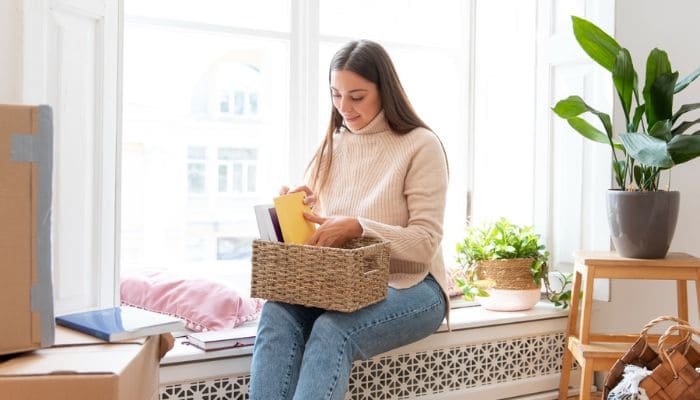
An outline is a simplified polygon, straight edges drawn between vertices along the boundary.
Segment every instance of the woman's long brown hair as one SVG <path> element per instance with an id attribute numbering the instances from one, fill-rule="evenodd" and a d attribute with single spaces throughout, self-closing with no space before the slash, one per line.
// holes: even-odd
<path id="1" fill-rule="evenodd" d="M 341 48 L 332 58 L 329 70 L 329 86 L 332 71 L 346 70 L 354 72 L 377 86 L 385 118 L 392 131 L 401 134 L 405 134 L 418 127 L 429 128 L 418 116 L 408 99 L 391 60 L 385 49 L 377 43 L 369 40 L 351 41 Z M 332 105 L 330 120 L 324 139 L 307 167 L 307 174 L 309 175 L 311 187 L 314 192 L 319 193 L 326 183 L 332 162 L 333 136 L 343 124 L 343 119 L 340 113 Z"/>

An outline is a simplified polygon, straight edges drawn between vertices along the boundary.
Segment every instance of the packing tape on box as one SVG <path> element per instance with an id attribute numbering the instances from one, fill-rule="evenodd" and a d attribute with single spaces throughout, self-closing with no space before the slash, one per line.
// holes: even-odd
<path id="1" fill-rule="evenodd" d="M 35 229 L 36 235 L 36 253 L 38 281 L 32 288 L 31 297 L 32 310 L 38 312 L 41 317 L 41 340 L 42 346 L 54 344 L 54 339 L 53 296 L 51 270 L 51 213 L 52 191 L 53 143 L 53 119 L 51 106 L 39 105 L 38 110 L 39 125 L 37 134 L 16 133 L 11 136 L 11 157 L 14 161 L 23 162 L 33 162 L 38 165 L 37 200 L 37 216 Z"/>

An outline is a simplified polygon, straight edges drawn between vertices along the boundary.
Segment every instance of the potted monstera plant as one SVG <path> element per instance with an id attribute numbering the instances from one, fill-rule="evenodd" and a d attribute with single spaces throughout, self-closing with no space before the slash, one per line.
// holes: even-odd
<path id="1" fill-rule="evenodd" d="M 625 119 L 624 127 L 613 127 L 610 116 L 594 108 L 578 96 L 571 96 L 558 102 L 553 109 L 558 116 L 566 120 L 571 127 L 586 138 L 610 146 L 612 154 L 612 170 L 617 187 L 608 191 L 607 202 L 611 238 L 620 256 L 638 258 L 663 258 L 668 251 L 677 221 L 680 193 L 660 186 L 660 176 L 675 166 L 700 156 L 700 130 L 693 129 L 700 119 L 687 119 L 685 114 L 700 107 L 700 103 L 674 106 L 674 96 L 683 90 L 700 75 L 700 67 L 681 80 L 678 72 L 673 70 L 666 52 L 657 48 L 652 49 L 647 58 L 645 76 L 640 79 L 635 71 L 630 52 L 593 23 L 576 16 L 572 17 L 574 35 L 581 48 L 597 63 L 610 72 Z M 602 130 L 580 117 L 586 112 L 598 118 Z"/>
<path id="2" fill-rule="evenodd" d="M 544 283 L 548 297 L 555 305 L 566 308 L 571 297 L 569 287 L 571 275 L 557 274 L 561 291 L 555 292 L 550 285 L 548 263 L 549 254 L 532 226 L 517 225 L 503 218 L 493 222 L 467 226 L 465 238 L 457 246 L 457 260 L 462 266 L 454 278 L 457 286 L 462 292 L 466 300 L 477 300 L 484 308 L 499 311 L 513 311 L 531 309 L 541 299 L 541 288 Z"/>

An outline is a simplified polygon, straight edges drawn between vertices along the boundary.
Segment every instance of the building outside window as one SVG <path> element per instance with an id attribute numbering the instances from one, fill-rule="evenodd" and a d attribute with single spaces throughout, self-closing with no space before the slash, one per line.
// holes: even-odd
<path id="1" fill-rule="evenodd" d="M 226 148 L 218 148 L 218 191 L 220 194 L 227 193 L 237 194 L 252 193 L 256 193 L 257 169 L 257 149 Z"/>

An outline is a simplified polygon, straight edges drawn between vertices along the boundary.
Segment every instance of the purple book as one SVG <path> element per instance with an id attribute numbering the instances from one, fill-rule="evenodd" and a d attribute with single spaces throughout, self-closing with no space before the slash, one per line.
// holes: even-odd
<path id="1" fill-rule="evenodd" d="M 283 238 L 276 210 L 274 207 L 268 208 L 272 222 L 275 232 L 276 235 L 279 242 L 283 242 Z"/>

